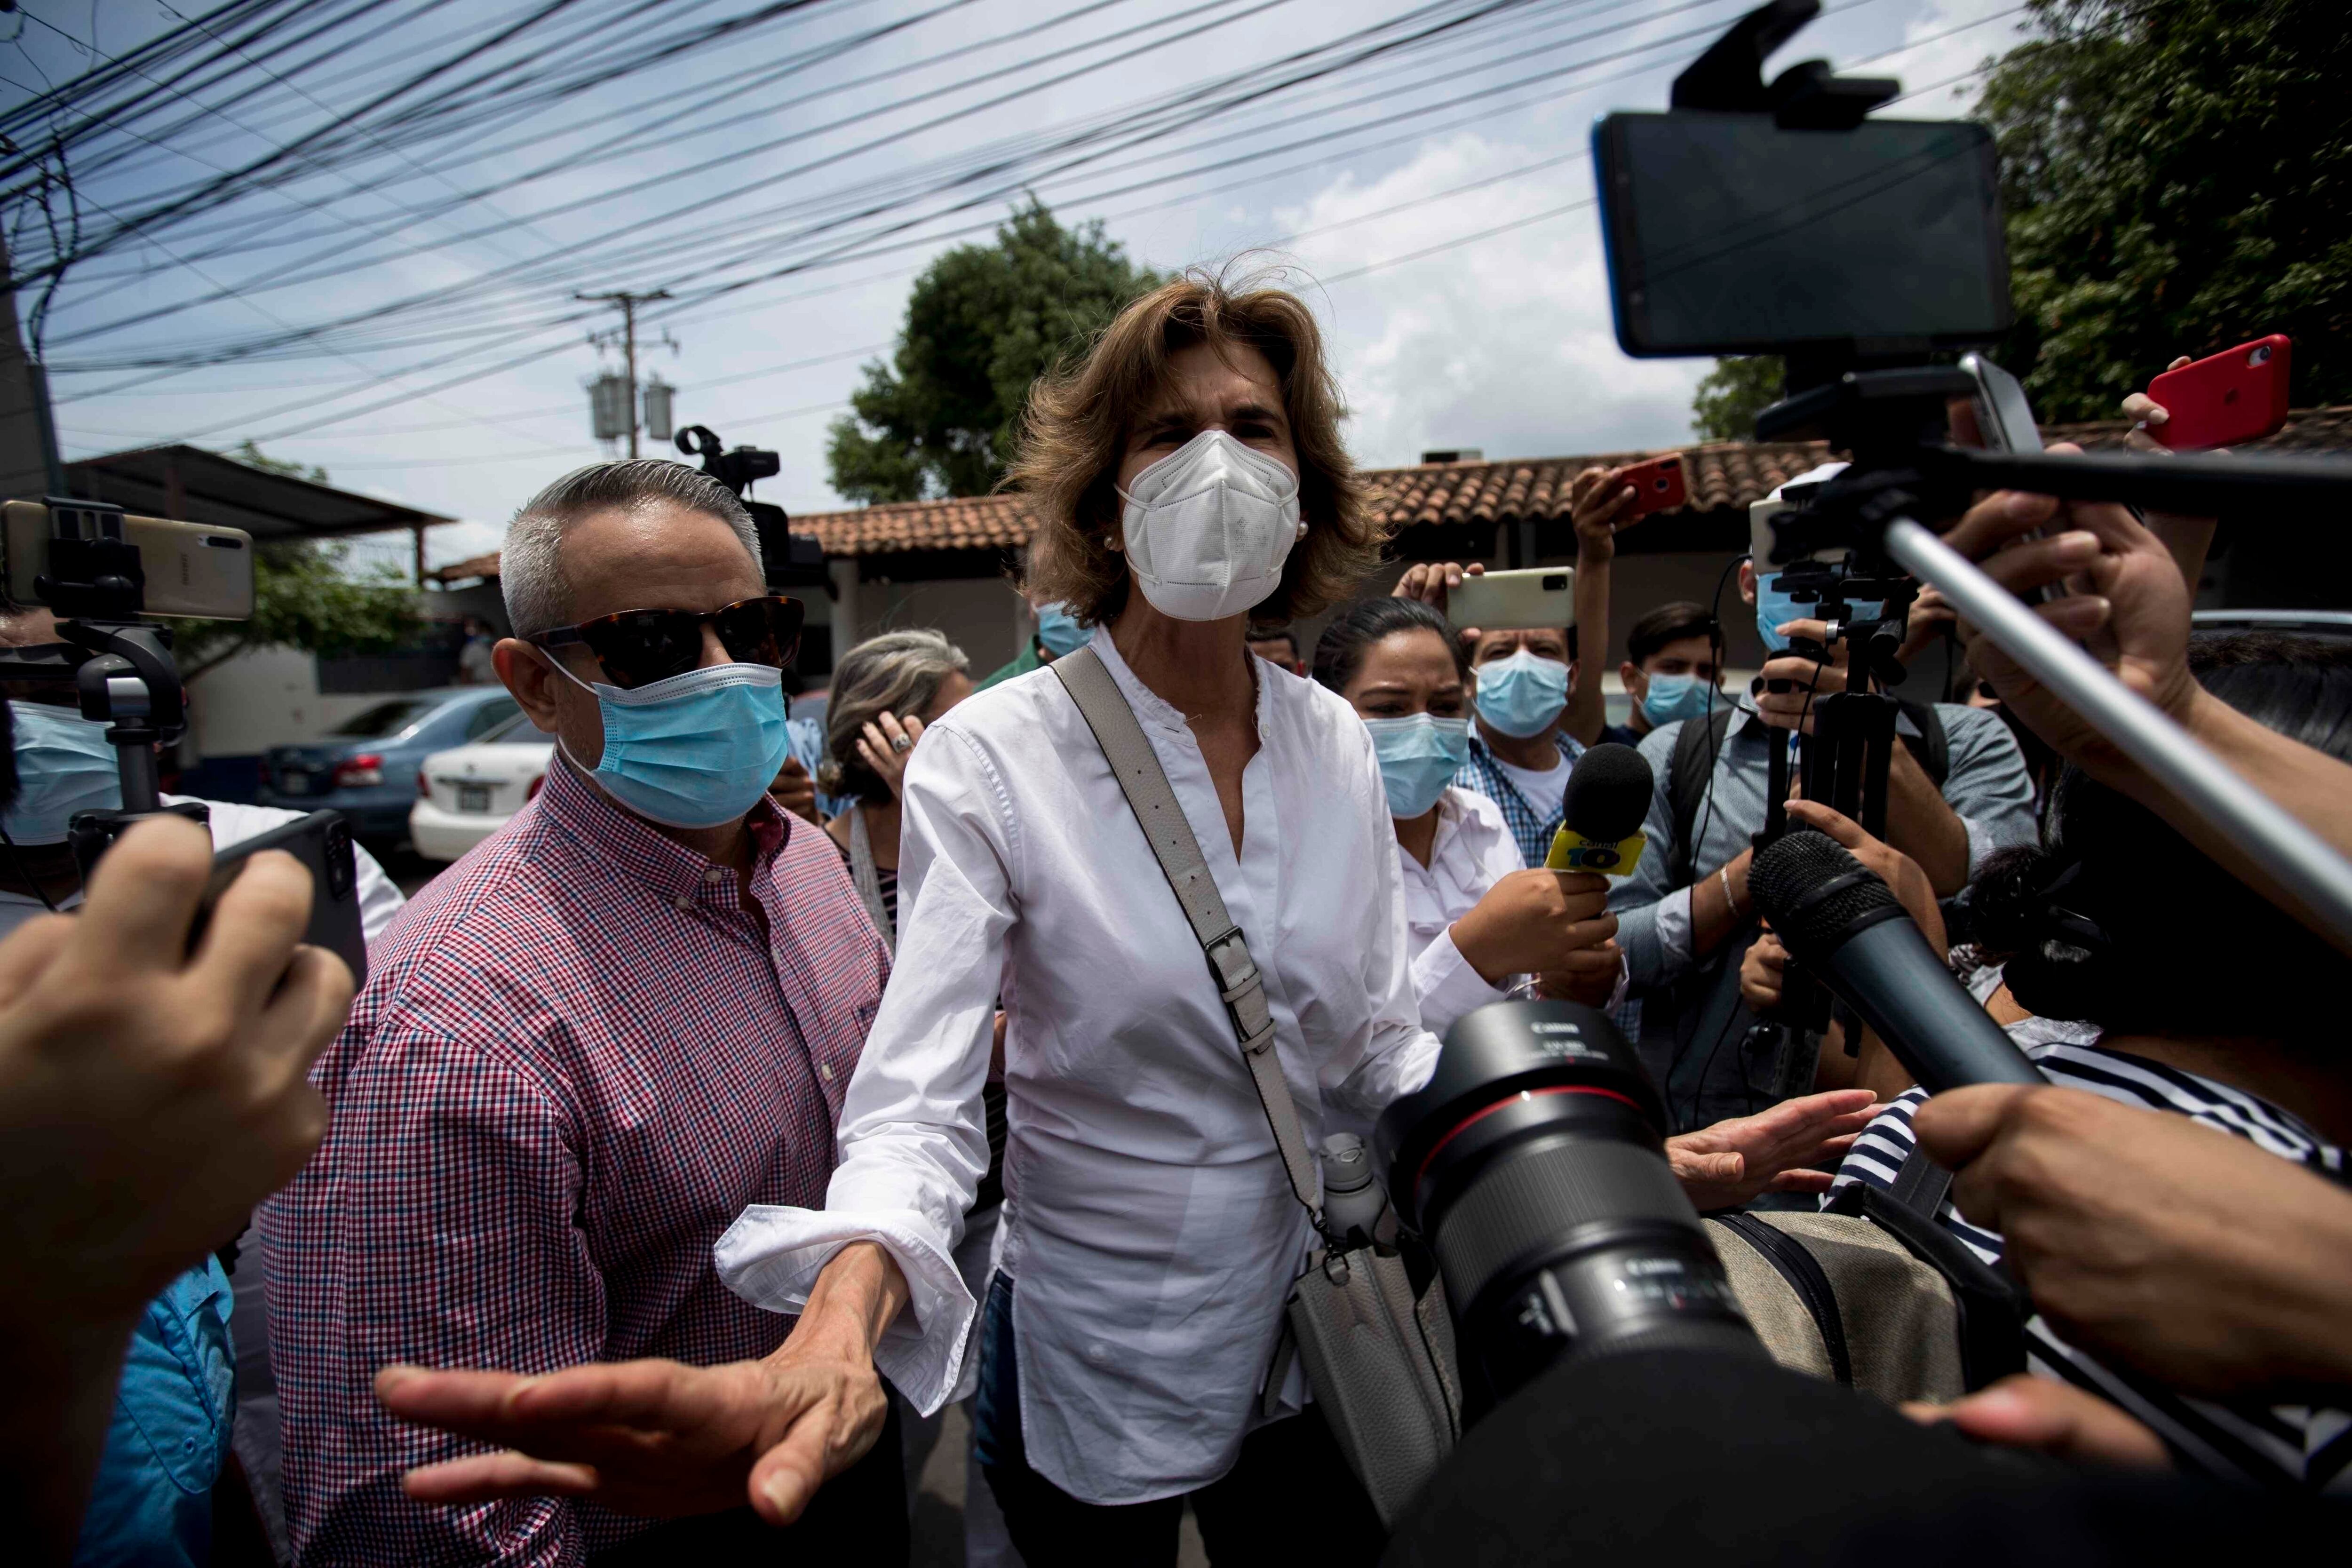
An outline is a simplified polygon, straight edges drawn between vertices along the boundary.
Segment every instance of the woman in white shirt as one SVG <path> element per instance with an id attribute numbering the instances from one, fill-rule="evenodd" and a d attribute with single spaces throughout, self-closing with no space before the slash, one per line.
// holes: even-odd
<path id="1" fill-rule="evenodd" d="M 1373 738 L 1394 826 L 1415 987 L 1423 1025 L 1441 1036 L 1462 1015 L 1503 996 L 1521 975 L 1536 974 L 1541 991 L 1601 1007 L 1611 1000 L 1622 969 L 1603 877 L 1526 868 L 1498 807 L 1486 795 L 1449 784 L 1465 749 L 1475 675 L 1448 621 L 1427 603 L 1394 596 L 1355 605 L 1327 627 L 1315 649 L 1314 678 L 1349 700 Z M 1732 1119 L 1667 1140 L 1668 1155 L 1693 1202 L 1704 1210 L 1737 1207 L 1766 1191 L 1819 1192 L 1832 1179 L 1818 1166 L 1841 1157 L 1876 1109 L 1870 1091 L 1848 1089 L 1790 1100 L 1755 1116 Z"/>
<path id="2" fill-rule="evenodd" d="M 840 1118 L 841 1159 L 824 1210 L 750 1209 L 717 1249 L 722 1278 L 757 1305 L 803 1315 L 793 1334 L 864 1352 L 921 1409 L 952 1391 L 972 1303 L 950 1257 L 986 1156 L 980 1110 L 995 998 L 1003 996 L 1009 1122 L 1003 1252 L 982 1321 L 977 1432 L 992 1486 L 1030 1568 L 1063 1562 L 1173 1563 L 1183 1500 L 1191 1496 L 1213 1557 L 1377 1555 L 1378 1526 L 1295 1373 L 1265 1390 L 1286 1296 L 1311 1243 L 1209 964 L 1097 741 L 1060 679 L 1061 661 L 975 695 L 928 728 L 904 777 L 897 964 Z M 1249 619 L 1306 616 L 1349 591 L 1375 558 L 1379 540 L 1336 434 L 1338 406 L 1311 315 L 1291 296 L 1183 280 L 1130 305 L 1074 372 L 1037 388 L 1015 478 L 1039 521 L 1032 584 L 1095 627 L 1089 646 L 1136 714 L 1264 978 L 1281 1066 L 1309 1142 L 1366 1121 L 1428 1075 L 1438 1042 L 1417 1024 L 1385 798 L 1370 737 L 1343 700 L 1246 653 Z"/>

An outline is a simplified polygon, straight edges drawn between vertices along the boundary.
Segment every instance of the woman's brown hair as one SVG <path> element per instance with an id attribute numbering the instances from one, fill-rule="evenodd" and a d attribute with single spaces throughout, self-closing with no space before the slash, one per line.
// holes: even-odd
<path id="1" fill-rule="evenodd" d="M 1349 596 L 1379 558 L 1386 538 L 1338 434 L 1344 411 L 1314 318 L 1297 296 L 1273 288 L 1229 287 L 1224 279 L 1195 270 L 1135 300 L 1105 328 L 1083 359 L 1041 376 L 1030 392 L 1017 455 L 1004 485 L 1024 493 L 1036 521 L 1027 576 L 1031 589 L 1060 601 L 1083 623 L 1107 623 L 1124 607 L 1129 585 L 1127 564 L 1116 549 L 1123 511 L 1115 482 L 1132 427 L 1163 389 L 1171 355 L 1197 344 L 1249 347 L 1264 354 L 1276 374 L 1299 467 L 1299 510 L 1307 531 L 1289 553 L 1276 591 L 1253 611 L 1253 619 L 1275 624 L 1308 616 Z"/>

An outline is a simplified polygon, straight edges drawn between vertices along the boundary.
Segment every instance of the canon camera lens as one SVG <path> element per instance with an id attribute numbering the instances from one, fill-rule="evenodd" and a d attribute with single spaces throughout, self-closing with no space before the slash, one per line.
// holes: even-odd
<path id="1" fill-rule="evenodd" d="M 1663 1348 L 1763 1351 L 1742 1314 L 1696 1213 L 1671 1171 L 1663 1144 L 1664 1112 L 1656 1089 L 1609 1019 L 1597 1010 L 1560 1000 L 1495 1003 L 1466 1015 L 1449 1032 L 1430 1083 L 1391 1105 L 1377 1123 L 1375 1145 L 1397 1214 L 1434 1252 L 1458 1340 L 1472 1408 L 1490 1408 L 1559 1358 Z"/>

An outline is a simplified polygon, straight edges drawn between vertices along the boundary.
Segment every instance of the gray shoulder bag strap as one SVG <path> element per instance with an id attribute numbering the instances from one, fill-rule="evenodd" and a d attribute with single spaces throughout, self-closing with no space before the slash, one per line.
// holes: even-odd
<path id="1" fill-rule="evenodd" d="M 1055 659 L 1050 667 L 1066 686 L 1099 744 L 1208 960 L 1298 1202 L 1313 1214 L 1319 1233 L 1318 1167 L 1307 1144 L 1274 1045 L 1276 1032 L 1260 976 L 1241 930 L 1231 921 L 1199 846 L 1156 754 L 1114 678 L 1090 647 Z"/>
<path id="2" fill-rule="evenodd" d="M 1461 1400 L 1449 1318 L 1435 1283 L 1416 1299 L 1402 1258 L 1366 1246 L 1350 1254 L 1327 1244 L 1292 1285 L 1284 1333 L 1264 1394 L 1270 1415 L 1294 1353 L 1302 1363 L 1326 1421 L 1386 1527 L 1390 1527 L 1450 1452 L 1459 1429 Z M 1057 658 L 1051 664 L 1096 737 L 1208 960 L 1295 1193 L 1325 1243 L 1332 1243 L 1318 1206 L 1319 1168 L 1308 1148 L 1274 1046 L 1275 1031 L 1261 978 L 1240 929 L 1233 923 L 1166 774 L 1117 681 L 1090 647 Z"/>
<path id="3" fill-rule="evenodd" d="M 850 805 L 849 863 L 854 887 L 887 949 L 896 956 L 896 929 L 881 896 L 878 873 L 861 805 Z"/>

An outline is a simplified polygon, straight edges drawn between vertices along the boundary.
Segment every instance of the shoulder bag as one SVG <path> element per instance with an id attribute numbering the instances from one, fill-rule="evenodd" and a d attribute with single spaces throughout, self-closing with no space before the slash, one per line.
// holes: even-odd
<path id="1" fill-rule="evenodd" d="M 1276 1031 L 1258 971 L 1241 930 L 1231 921 L 1180 804 L 1132 710 L 1097 653 L 1085 647 L 1051 663 L 1096 737 L 1206 957 L 1281 1157 L 1292 1192 L 1323 1241 L 1291 1288 L 1285 1340 L 1268 1373 L 1265 1405 L 1276 1400 L 1294 1347 L 1328 1425 L 1387 1529 L 1450 1453 L 1459 1431 L 1461 1403 L 1450 1320 L 1436 1281 L 1416 1297 L 1402 1258 L 1370 1245 L 1349 1250 L 1334 1245 L 1318 1205 L 1319 1174 L 1275 1048 Z"/>

